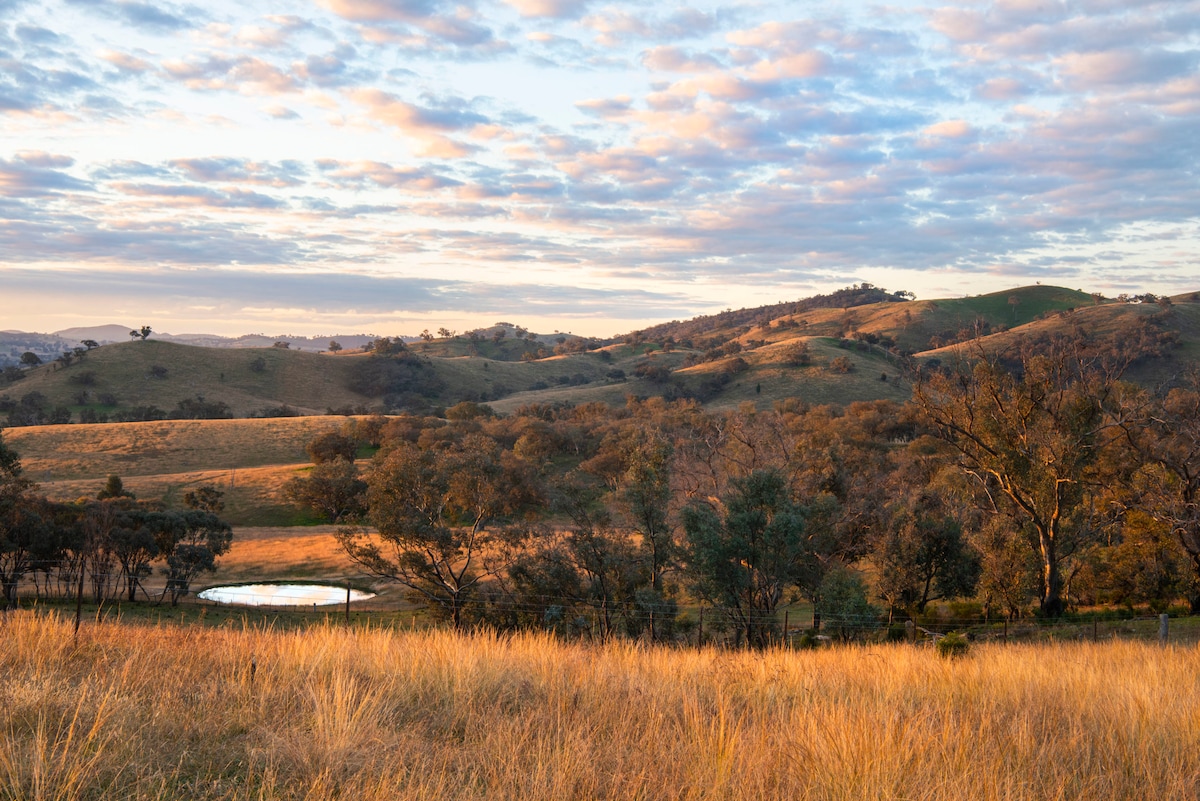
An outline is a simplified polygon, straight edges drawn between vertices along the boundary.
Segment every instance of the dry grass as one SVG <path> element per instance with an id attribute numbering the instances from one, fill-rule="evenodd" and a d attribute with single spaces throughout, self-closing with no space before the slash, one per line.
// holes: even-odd
<path id="1" fill-rule="evenodd" d="M 116 473 L 124 477 L 175 474 L 209 470 L 227 471 L 271 465 L 289 465 L 309 461 L 304 448 L 318 434 L 341 427 L 349 419 L 338 415 L 285 418 L 146 422 L 81 425 L 38 426 L 5 430 L 5 441 L 20 454 L 26 473 L 38 481 L 93 479 Z"/>
<path id="2" fill-rule="evenodd" d="M 231 549 L 218 560 L 218 572 L 203 577 L 203 583 L 209 585 L 250 580 L 316 578 L 331 580 L 360 574 L 338 547 L 334 537 L 335 525 L 300 527 L 237 527 Z"/>
<path id="3" fill-rule="evenodd" d="M 253 468 L 214 470 L 132 477 L 123 480 L 123 486 L 140 500 L 160 500 L 170 509 L 183 509 L 183 497 L 188 491 L 204 485 L 213 485 L 223 492 L 224 509 L 220 517 L 236 526 L 278 526 L 287 525 L 303 526 L 314 522 L 312 514 L 289 503 L 282 495 L 282 485 L 289 479 L 311 469 L 312 465 L 307 463 Z M 105 477 L 56 481 L 45 481 L 40 484 L 41 491 L 52 500 L 71 501 L 84 497 L 93 498 L 105 482 Z"/>
<path id="4" fill-rule="evenodd" d="M 10 392 L 16 397 L 35 390 L 44 394 L 52 404 L 76 405 L 75 395 L 84 387 L 76 382 L 89 372 L 94 374 L 94 382 L 86 386 L 96 399 L 103 394 L 113 394 L 124 409 L 151 404 L 169 412 L 179 401 L 204 396 L 207 400 L 226 402 L 237 415 L 244 416 L 261 409 L 286 404 L 309 414 L 319 414 L 327 408 L 371 404 L 379 400 L 359 395 L 347 389 L 354 366 L 353 358 L 269 348 L 206 348 L 152 340 L 105 345 L 88 353 L 83 360 L 60 370 L 56 364 L 38 368 Z M 153 377 L 152 366 L 167 369 L 164 377 Z M 261 358 L 261 370 L 252 366 Z"/>
<path id="5" fill-rule="evenodd" d="M 967 658 L 948 663 L 926 649 L 896 646 L 801 652 L 739 653 L 566 645 L 535 635 L 462 637 L 447 633 L 318 628 L 295 632 L 87 624 L 77 647 L 65 620 L 23 613 L 9 616 L 0 650 L 0 798 L 253 799 L 781 799 L 1194 799 L 1200 791 L 1200 692 L 1197 651 L 1127 643 L 979 647 Z"/>

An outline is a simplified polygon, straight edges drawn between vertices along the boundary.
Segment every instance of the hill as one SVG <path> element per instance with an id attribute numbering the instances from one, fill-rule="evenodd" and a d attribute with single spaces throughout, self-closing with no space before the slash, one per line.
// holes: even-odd
<path id="1" fill-rule="evenodd" d="M 68 501 L 97 495 L 108 475 L 121 475 L 126 489 L 143 499 L 161 500 L 170 509 L 182 508 L 183 494 L 204 485 L 214 485 L 224 493 L 225 518 L 237 526 L 271 526 L 309 524 L 315 522 L 281 497 L 279 488 L 289 479 L 312 466 L 305 446 L 319 434 L 339 429 L 348 419 L 337 415 L 269 419 L 161 421 L 113 424 L 31 426 L 5 430 L 5 442 L 20 454 L 25 475 L 39 483 L 40 490 L 53 500 Z"/>
<path id="2" fill-rule="evenodd" d="M 437 410 L 463 401 L 488 402 L 501 412 L 529 403 L 624 403 L 627 397 L 693 398 L 713 408 L 730 408 L 749 401 L 765 404 L 792 398 L 817 404 L 909 396 L 901 366 L 908 357 L 940 358 L 971 338 L 989 348 L 1004 348 L 1018 337 L 1045 337 L 1074 330 L 1103 337 L 1141 320 L 1173 345 L 1162 359 L 1143 361 L 1131 376 L 1153 383 L 1200 359 L 1200 293 L 1187 293 L 1174 299 L 1106 299 L 1077 290 L 1039 285 L 965 298 L 921 300 L 866 284 L 811 299 L 664 324 L 605 342 L 565 334 L 539 335 L 505 322 L 463 334 L 418 339 L 382 338 L 334 354 L 297 350 L 282 341 L 274 347 L 203 347 L 156 339 L 120 342 L 65 356 L 31 370 L 8 366 L 0 376 L 0 418 L 11 425 L 198 417 L 236 417 Z"/>

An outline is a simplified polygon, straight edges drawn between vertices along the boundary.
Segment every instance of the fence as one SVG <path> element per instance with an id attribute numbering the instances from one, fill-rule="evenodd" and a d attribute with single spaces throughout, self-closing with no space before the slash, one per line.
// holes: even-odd
<path id="1" fill-rule="evenodd" d="M 546 629 L 568 638 L 599 640 L 614 638 L 641 639 L 682 646 L 698 644 L 737 647 L 746 644 L 803 647 L 833 641 L 886 641 L 932 642 L 952 630 L 978 641 L 1007 642 L 1124 639 L 1200 643 L 1200 618 L 1175 613 L 1164 629 L 1163 615 L 1111 609 L 1052 618 L 936 617 L 888 623 L 875 616 L 821 615 L 818 629 L 810 606 L 788 607 L 771 614 L 734 614 L 700 606 L 605 604 L 595 598 L 525 595 L 518 597 L 491 592 L 463 602 L 460 611 L 464 627 Z M 361 581 L 295 583 L 269 585 L 268 600 L 231 603 L 190 593 L 181 599 L 183 613 L 172 611 L 183 622 L 215 612 L 296 626 L 336 617 L 361 624 L 416 626 L 450 626 L 448 616 L 412 603 L 396 592 L 368 598 L 358 593 L 367 586 Z M 89 573 L 83 587 L 89 615 L 140 609 L 143 616 L 162 618 L 162 610 L 176 610 L 165 587 L 137 585 L 139 600 L 130 605 L 126 586 L 119 574 L 93 576 Z M 78 605 L 78 565 L 62 564 L 63 574 L 52 581 L 48 571 L 40 581 L 35 574 L 22 583 L 17 604 Z M 315 598 L 312 587 L 319 587 L 323 597 Z"/>

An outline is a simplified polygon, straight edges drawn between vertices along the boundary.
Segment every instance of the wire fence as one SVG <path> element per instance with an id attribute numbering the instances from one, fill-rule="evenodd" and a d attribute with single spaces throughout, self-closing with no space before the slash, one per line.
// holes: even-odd
<path id="1" fill-rule="evenodd" d="M 5 591 L 5 607 L 44 603 L 85 602 L 91 607 L 132 604 L 153 608 L 180 603 L 186 608 L 244 611 L 302 622 L 339 616 L 352 620 L 427 627 L 457 625 L 468 628 L 549 630 L 564 637 L 591 640 L 622 638 L 680 645 L 809 647 L 831 642 L 892 642 L 933 643 L 951 631 L 977 641 L 1004 642 L 1129 639 L 1200 643 L 1200 619 L 1176 607 L 1170 616 L 1127 609 L 1096 610 L 1054 618 L 959 615 L 933 613 L 906 618 L 816 612 L 811 606 L 789 606 L 769 612 L 684 605 L 660 597 L 651 603 L 595 597 L 504 593 L 495 589 L 465 594 L 460 599 L 442 598 L 440 603 L 417 603 L 400 591 L 375 594 L 362 578 L 341 581 L 231 584 L 219 588 L 173 587 L 148 575 L 132 579 L 117 569 L 84 572 L 81 582 L 78 561 L 39 565 L 27 573 L 14 591 Z"/>

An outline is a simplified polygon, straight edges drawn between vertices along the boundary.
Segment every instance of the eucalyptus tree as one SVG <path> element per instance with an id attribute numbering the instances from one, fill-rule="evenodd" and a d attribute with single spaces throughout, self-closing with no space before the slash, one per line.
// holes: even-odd
<path id="1" fill-rule="evenodd" d="M 1088 346 L 1082 338 L 1069 338 L 1021 351 L 1011 363 L 1001 359 L 1004 355 L 977 351 L 975 361 L 962 360 L 945 372 L 925 371 L 914 386 L 914 400 L 933 431 L 953 448 L 958 466 L 973 479 L 978 501 L 991 513 L 1007 518 L 1011 535 L 1025 540 L 1038 559 L 1040 576 L 1039 606 L 1043 614 L 1056 616 L 1064 612 L 1064 564 L 1096 542 L 1109 510 L 1100 503 L 1110 465 L 1101 455 L 1121 436 L 1121 363 Z"/>

